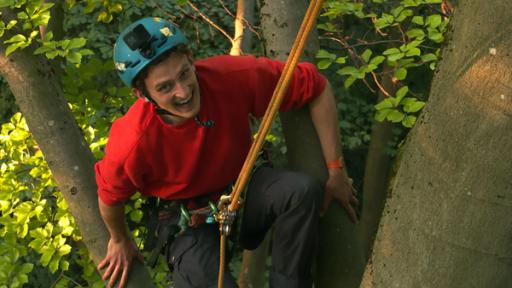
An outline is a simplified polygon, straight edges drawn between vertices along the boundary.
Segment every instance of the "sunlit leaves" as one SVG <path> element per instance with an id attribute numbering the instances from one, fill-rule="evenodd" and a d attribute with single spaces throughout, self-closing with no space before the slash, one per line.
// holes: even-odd
<path id="1" fill-rule="evenodd" d="M 409 94 L 409 89 L 407 86 L 403 86 L 395 92 L 395 96 L 386 98 L 375 106 L 376 111 L 375 119 L 378 121 L 382 121 L 387 120 L 394 123 L 402 123 L 404 126 L 409 128 L 413 126 L 416 120 L 416 116 L 411 114 L 418 112 L 425 106 L 425 102 L 417 100 L 416 98 L 410 97 L 405 97 Z"/>

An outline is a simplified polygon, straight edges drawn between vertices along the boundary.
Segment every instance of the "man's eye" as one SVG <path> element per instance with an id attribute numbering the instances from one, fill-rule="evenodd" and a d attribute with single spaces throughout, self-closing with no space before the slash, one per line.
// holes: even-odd
<path id="1" fill-rule="evenodd" d="M 187 79 L 190 73 L 190 69 L 187 69 L 183 71 L 182 72 L 180 76 L 180 79 Z"/>
<path id="2" fill-rule="evenodd" d="M 170 85 L 168 84 L 164 84 L 160 86 L 159 86 L 157 90 L 159 92 L 164 92 L 169 91 L 170 87 Z"/>

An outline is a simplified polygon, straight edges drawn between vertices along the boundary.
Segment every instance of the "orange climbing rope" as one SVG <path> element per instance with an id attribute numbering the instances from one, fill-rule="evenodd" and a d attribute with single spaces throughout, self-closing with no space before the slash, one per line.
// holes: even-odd
<path id="1" fill-rule="evenodd" d="M 264 116 L 258 131 L 256 139 L 253 143 L 231 193 L 228 197 L 221 199 L 219 206 L 219 213 L 216 217 L 220 224 L 221 237 L 220 248 L 220 263 L 218 281 L 218 288 L 223 288 L 223 281 L 225 262 L 225 256 L 226 236 L 230 234 L 232 221 L 236 211 L 240 207 L 239 198 L 247 183 L 258 154 L 262 147 L 263 143 L 278 110 L 281 104 L 290 81 L 306 42 L 307 38 L 315 23 L 316 18 L 320 10 L 323 0 L 312 0 L 309 6 L 291 50 L 291 51 Z"/>

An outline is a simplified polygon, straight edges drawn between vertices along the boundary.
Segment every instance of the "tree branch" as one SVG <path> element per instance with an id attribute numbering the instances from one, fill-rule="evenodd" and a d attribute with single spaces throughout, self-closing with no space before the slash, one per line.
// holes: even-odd
<path id="1" fill-rule="evenodd" d="M 223 34 L 232 44 L 233 46 L 234 39 L 223 29 L 215 23 L 205 15 L 193 4 L 189 1 L 187 1 L 187 2 L 192 9 L 204 20 L 213 27 Z"/>

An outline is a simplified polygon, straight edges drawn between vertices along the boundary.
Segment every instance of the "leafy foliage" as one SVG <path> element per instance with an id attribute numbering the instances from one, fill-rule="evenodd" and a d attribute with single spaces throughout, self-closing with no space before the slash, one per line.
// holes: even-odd
<path id="1" fill-rule="evenodd" d="M 322 48 L 317 55 L 318 67 L 335 78 L 332 82 L 348 89 L 341 97 L 349 97 L 351 101 L 340 101 L 338 108 L 346 149 L 357 149 L 370 141 L 369 130 L 373 113 L 377 119 L 392 121 L 410 127 L 415 123 L 417 114 L 425 104 L 421 95 L 427 90 L 414 78 L 427 73 L 423 70 L 434 69 L 448 20 L 438 12 L 439 1 L 426 0 L 380 1 L 331 0 L 326 3 L 323 21 L 318 27 L 322 32 Z M 40 26 L 47 26 L 57 7 L 51 1 L 29 0 L 0 0 L 0 7 L 14 12 L 17 19 L 0 19 L 0 45 L 7 47 L 6 54 L 16 53 L 20 49 L 32 48 L 35 53 L 51 59 L 63 59 L 62 85 L 70 107 L 96 159 L 102 158 L 111 122 L 126 112 L 135 99 L 128 88 L 122 86 L 114 71 L 111 59 L 112 45 L 120 29 L 137 18 L 148 15 L 164 17 L 176 23 L 189 35 L 191 47 L 197 59 L 227 52 L 231 44 L 217 31 L 203 21 L 186 1 L 66 0 L 62 5 L 65 13 L 64 36 L 52 31 L 40 32 Z M 2 127 L 0 141 L 0 286 L 21 287 L 27 283 L 51 283 L 56 287 L 103 287 L 104 283 L 100 279 L 86 249 L 80 241 L 81 235 L 53 179 L 40 149 L 30 134 L 22 115 L 16 112 Z M 143 200 L 136 194 L 125 210 L 137 244 L 142 248 L 145 230 L 141 222 Z M 400 89 L 375 106 L 371 96 L 377 89 L 370 82 L 388 76 L 383 69 L 385 65 L 391 68 L 393 80 Z M 222 5 L 207 4 L 203 1 L 191 1 L 225 30 L 232 31 L 233 17 L 228 14 Z M 152 273 L 153 279 L 161 286 L 167 285 L 168 270 L 161 260 Z M 271 135 L 267 138 L 279 152 L 285 153 L 284 141 L 280 136 Z M 350 40 L 346 35 L 354 35 Z"/>
<path id="2" fill-rule="evenodd" d="M 174 5 L 168 1 L 138 1 L 137 6 L 131 1 L 66 1 L 65 10 L 66 19 L 64 29 L 66 39 L 50 30 L 43 34 L 39 33 L 39 26 L 46 26 L 52 14 L 53 4 L 38 6 L 42 1 L 0 1 L 0 8 L 10 7 L 11 11 L 16 11 L 17 19 L 4 23 L 3 17 L 0 21 L 0 45 L 7 45 L 6 54 L 16 53 L 18 49 L 33 47 L 35 54 L 41 54 L 50 59 L 60 57 L 66 60 L 62 75 L 62 85 L 70 107 L 94 155 L 98 159 L 103 156 L 109 128 L 112 122 L 126 112 L 135 99 L 129 88 L 123 86 L 114 72 L 111 56 L 112 44 L 121 28 L 143 15 L 161 16 L 178 15 L 174 20 L 179 20 L 183 29 L 194 30 L 188 34 L 197 36 L 192 40 L 192 47 L 198 48 L 198 58 L 229 50 L 229 43 L 222 38 L 214 36 L 219 32 L 210 29 L 208 25 L 197 20 L 187 8 Z M 9 287 L 20 287 L 29 282 L 38 283 L 51 283 L 56 287 L 103 287 L 104 283 L 99 277 L 86 249 L 80 241 L 80 233 L 52 177 L 41 151 L 30 134 L 23 117 L 18 112 L 2 126 L 0 149 L 0 165 L 1 169 L 0 186 L 0 283 Z M 140 222 L 142 217 L 142 199 L 137 193 L 126 207 L 127 218 L 137 244 L 143 249 L 145 228 Z M 151 274 L 158 286 L 169 286 L 167 265 L 161 260 Z M 219 22 L 227 26 L 232 24 L 232 18 L 225 16 L 224 8 L 212 6 L 201 6 L 210 17 L 222 18 Z M 6 39 L 4 35 L 13 35 Z"/>
<path id="3" fill-rule="evenodd" d="M 362 81 L 373 94 L 379 90 L 389 96 L 374 107 L 376 111 L 375 119 L 379 121 L 387 120 L 395 123 L 399 123 L 408 128 L 412 127 L 416 121 L 417 113 L 425 106 L 424 99 L 418 98 L 418 93 L 427 94 L 423 85 L 412 86 L 410 72 L 414 70 L 414 75 L 429 73 L 421 70 L 429 69 L 434 71 L 439 55 L 439 44 L 443 42 L 449 18 L 440 9 L 442 1 L 436 0 L 372 1 L 364 5 L 360 1 L 344 0 L 342 1 L 327 1 L 325 5 L 326 11 L 323 15 L 328 19 L 318 27 L 324 34 L 324 39 L 329 40 L 328 48 L 320 50 L 317 55 L 319 69 L 331 69 L 344 79 L 344 88 L 353 91 L 358 88 L 350 89 L 356 81 Z M 392 95 L 381 86 L 380 81 L 385 77 L 390 77 L 395 86 L 399 87 L 396 95 Z M 339 55 L 333 52 L 338 52 L 340 47 L 343 52 Z M 412 93 L 408 90 L 413 89 L 417 93 Z M 332 42 L 338 45 L 333 46 Z M 374 85 L 369 84 L 374 81 Z"/>

